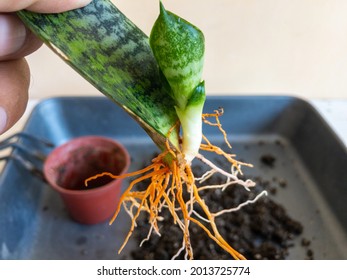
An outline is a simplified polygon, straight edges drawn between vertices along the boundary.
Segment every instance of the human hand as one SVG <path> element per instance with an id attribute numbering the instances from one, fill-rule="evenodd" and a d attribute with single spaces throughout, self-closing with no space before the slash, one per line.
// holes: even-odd
<path id="1" fill-rule="evenodd" d="M 0 134 L 12 127 L 23 114 L 27 104 L 30 79 L 29 67 L 24 57 L 38 49 L 43 43 L 31 33 L 14 13 L 22 9 L 27 9 L 35 12 L 46 13 L 57 13 L 85 6 L 92 0 L 67 0 L 63 1 L 41 0 L 20 0 L 14 1 L 4 0 L 0 0 Z"/>

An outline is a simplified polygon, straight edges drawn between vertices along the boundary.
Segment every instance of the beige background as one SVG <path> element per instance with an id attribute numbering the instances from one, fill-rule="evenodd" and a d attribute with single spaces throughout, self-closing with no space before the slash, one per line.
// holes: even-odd
<path id="1" fill-rule="evenodd" d="M 202 29 L 206 38 L 206 55 L 204 75 L 208 94 L 279 94 L 290 94 L 306 98 L 347 98 L 347 1 L 342 0 L 184 0 L 162 0 L 166 8 L 187 19 Z M 62 95 L 79 95 L 100 94 L 66 65 L 47 48 L 43 48 L 28 57 L 32 72 L 31 97 L 38 98 Z M 158 0 L 116 0 L 116 5 L 148 35 L 158 12 Z"/>

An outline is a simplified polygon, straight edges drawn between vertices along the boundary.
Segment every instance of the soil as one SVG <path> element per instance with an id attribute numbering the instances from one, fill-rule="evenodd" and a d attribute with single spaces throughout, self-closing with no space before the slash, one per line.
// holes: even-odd
<path id="1" fill-rule="evenodd" d="M 248 199 L 252 199 L 264 189 L 268 190 L 269 196 L 260 198 L 256 203 L 245 206 L 240 211 L 224 214 L 216 219 L 216 223 L 221 234 L 232 247 L 241 253 L 248 259 L 257 259 L 261 260 L 272 259 L 286 259 L 289 254 L 289 249 L 294 246 L 296 240 L 302 235 L 303 225 L 291 217 L 284 208 L 273 199 L 279 189 L 276 186 L 287 187 L 287 182 L 283 178 L 270 181 L 257 177 L 252 179 L 257 183 L 257 187 L 250 192 L 239 186 L 230 187 L 223 192 L 219 190 L 209 190 L 201 195 L 212 212 L 236 206 Z M 181 246 L 182 234 L 180 229 L 173 223 L 169 212 L 164 210 L 162 214 L 164 218 L 161 224 L 160 232 L 164 234 L 160 237 L 155 234 L 139 248 L 131 252 L 132 259 L 171 259 L 177 252 Z M 190 224 L 191 241 L 195 259 L 233 259 L 230 255 L 213 242 L 202 229 L 194 224 Z M 138 220 L 138 226 L 133 235 L 138 245 L 147 236 L 149 228 L 147 218 L 144 214 Z M 310 241 L 302 237 L 300 246 L 305 247 L 307 259 L 313 259 L 314 253 L 310 246 Z M 265 161 L 270 167 L 275 162 L 275 158 L 270 158 L 264 154 Z M 207 183 L 211 184 L 220 183 L 221 178 L 216 176 Z M 201 172 L 199 166 L 195 169 L 195 175 Z M 183 253 L 176 259 L 184 259 Z M 140 189 L 146 186 L 142 185 Z"/>
<path id="2" fill-rule="evenodd" d="M 269 154 L 266 154 L 261 157 L 261 162 L 265 165 L 269 167 L 274 167 L 274 166 L 276 159 L 273 155 Z"/>

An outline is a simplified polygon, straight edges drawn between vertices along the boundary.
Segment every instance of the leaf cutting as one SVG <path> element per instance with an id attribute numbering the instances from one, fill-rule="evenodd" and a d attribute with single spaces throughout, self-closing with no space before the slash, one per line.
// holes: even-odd
<path id="1" fill-rule="evenodd" d="M 55 15 L 46 15 L 23 11 L 18 14 L 27 25 L 59 55 L 104 94 L 126 110 L 148 133 L 159 148 L 160 152 L 150 165 L 141 170 L 119 176 L 105 172 L 86 179 L 86 186 L 92 181 L 102 176 L 117 178 L 133 177 L 133 179 L 122 195 L 117 209 L 109 224 L 115 222 L 120 211 L 124 209 L 131 219 L 131 226 L 119 253 L 123 250 L 137 225 L 136 221 L 142 212 L 147 213 L 150 227 L 146 241 L 154 234 L 165 234 L 160 231 L 161 212 L 165 207 L 169 210 L 172 220 L 183 232 L 182 245 L 173 258 L 183 253 L 186 259 L 194 259 L 194 249 L 191 245 L 190 223 L 194 223 L 203 229 L 206 234 L 235 259 L 245 259 L 220 234 L 215 222 L 216 217 L 237 210 L 250 203 L 257 201 L 265 192 L 258 194 L 254 199 L 244 202 L 237 207 L 226 209 L 211 213 L 201 194 L 205 189 L 219 189 L 224 190 L 229 187 L 243 187 L 250 191 L 255 184 L 252 180 L 243 180 L 238 177 L 243 166 L 251 167 L 253 165 L 237 160 L 220 121 L 223 112 L 221 108 L 209 113 L 202 112 L 206 98 L 205 83 L 202 78 L 204 61 L 205 41 L 203 33 L 200 29 L 181 17 L 165 9 L 160 1 L 160 13 L 154 24 L 149 38 L 127 18 L 109 0 L 95 0 L 85 8 Z M 226 143 L 227 150 L 222 149 L 211 142 L 203 133 L 203 125 L 212 126 L 219 130 Z M 191 167 L 196 159 L 205 163 L 209 170 L 200 178 L 195 178 Z M 231 165 L 229 170 L 223 170 L 201 153 L 208 154 L 216 154 Z M 204 185 L 205 180 L 217 173 L 225 177 L 225 183 L 218 185 Z M 141 182 L 147 182 L 146 190 L 139 190 L 135 187 Z"/>

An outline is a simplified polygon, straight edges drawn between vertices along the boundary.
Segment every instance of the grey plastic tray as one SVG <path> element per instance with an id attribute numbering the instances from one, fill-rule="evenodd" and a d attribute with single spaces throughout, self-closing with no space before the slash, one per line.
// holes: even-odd
<path id="1" fill-rule="evenodd" d="M 311 240 L 316 259 L 347 259 L 347 253 L 347 152 L 345 147 L 318 113 L 307 103 L 297 98 L 282 96 L 249 96 L 245 97 L 231 96 L 208 98 L 205 111 L 210 112 L 222 106 L 225 112 L 221 120 L 238 157 L 256 166 L 246 174 L 257 176 L 261 174 L 263 178 L 271 180 L 274 176 L 287 179 L 288 185 L 277 193 L 275 199 L 286 208 L 289 215 L 304 224 L 304 236 Z M 69 217 L 58 194 L 16 162 L 9 161 L 0 176 L 0 259 L 108 259 L 129 258 L 129 251 L 139 245 L 132 240 L 120 256 L 117 251 L 128 229 L 129 217 L 122 214 L 111 227 L 107 223 L 91 226 L 81 225 L 72 221 Z M 114 138 L 123 143 L 129 150 L 133 160 L 130 170 L 137 170 L 150 160 L 157 149 L 145 132 L 128 115 L 106 98 L 100 97 L 79 97 L 77 98 L 56 98 L 45 100 L 34 109 L 24 129 L 25 132 L 48 139 L 58 145 L 74 137 L 85 135 L 101 135 Z M 259 160 L 262 155 L 271 153 L 276 159 L 276 164 L 271 168 L 264 167 Z M 305 251 L 299 246 L 295 246 L 290 250 L 289 259 L 305 259 Z M 206 127 L 204 134 L 217 143 L 222 143 L 223 139 L 213 128 Z M 22 144 L 32 149 L 43 149 L 39 145 L 23 139 Z"/>

